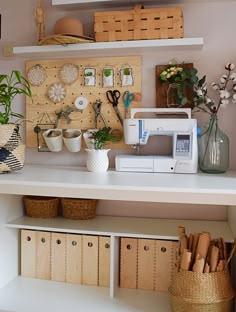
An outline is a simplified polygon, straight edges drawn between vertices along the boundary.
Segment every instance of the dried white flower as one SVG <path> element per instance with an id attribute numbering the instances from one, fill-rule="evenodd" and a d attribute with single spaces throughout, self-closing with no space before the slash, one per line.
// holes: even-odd
<path id="1" fill-rule="evenodd" d="M 228 99 L 230 97 L 230 93 L 226 90 L 220 90 L 219 93 L 221 99 Z"/>
<path id="2" fill-rule="evenodd" d="M 227 74 L 226 76 L 225 74 L 221 76 L 220 81 L 221 83 L 225 83 L 225 82 L 227 79 Z"/>
<path id="3" fill-rule="evenodd" d="M 219 85 L 214 82 L 213 81 L 211 85 L 212 89 L 217 90 L 219 90 Z"/>
<path id="4" fill-rule="evenodd" d="M 234 81 L 235 83 L 236 81 L 236 73 L 234 72 L 230 74 L 229 79 Z"/>
<path id="5" fill-rule="evenodd" d="M 226 64 L 225 67 L 226 70 L 234 70 L 235 66 L 236 65 L 230 62 Z"/>

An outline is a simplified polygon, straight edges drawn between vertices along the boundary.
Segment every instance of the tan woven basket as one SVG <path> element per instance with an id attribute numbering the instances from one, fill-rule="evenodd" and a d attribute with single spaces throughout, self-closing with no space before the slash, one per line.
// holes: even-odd
<path id="1" fill-rule="evenodd" d="M 228 270 L 225 271 L 208 273 L 198 273 L 190 271 L 184 271 L 176 272 L 174 276 L 169 290 L 171 297 L 172 311 L 175 312 L 231 312 L 234 293 L 231 283 L 230 274 Z"/>
<path id="2" fill-rule="evenodd" d="M 24 196 L 23 199 L 24 206 L 26 215 L 30 217 L 39 218 L 53 218 L 58 216 L 59 204 L 59 198 L 50 197 L 30 196 Z"/>
<path id="3" fill-rule="evenodd" d="M 85 199 L 67 198 L 63 198 L 61 199 L 62 209 L 62 213 L 63 217 L 70 219 L 77 219 L 84 220 L 93 218 L 96 216 L 96 212 L 97 200 L 93 199 Z"/>

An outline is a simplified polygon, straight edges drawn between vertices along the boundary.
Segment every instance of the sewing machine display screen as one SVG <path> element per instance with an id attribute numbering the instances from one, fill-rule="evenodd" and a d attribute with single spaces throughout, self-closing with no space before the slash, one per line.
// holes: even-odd
<path id="1" fill-rule="evenodd" d="M 190 156 L 190 141 L 191 139 L 190 134 L 177 134 L 176 142 L 175 155 L 178 156 Z"/>

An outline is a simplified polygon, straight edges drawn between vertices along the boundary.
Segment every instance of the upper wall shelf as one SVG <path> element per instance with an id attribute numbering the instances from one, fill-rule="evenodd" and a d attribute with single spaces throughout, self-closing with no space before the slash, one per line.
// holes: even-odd
<path id="1" fill-rule="evenodd" d="M 169 39 L 147 40 L 122 41 L 110 42 L 98 42 L 90 43 L 72 44 L 64 46 L 62 45 L 29 46 L 19 47 L 13 47 L 13 54 L 25 57 L 44 56 L 42 55 L 55 57 L 55 52 L 58 56 L 62 55 L 73 56 L 83 55 L 85 52 L 92 56 L 94 55 L 98 55 L 100 50 L 103 56 L 105 53 L 114 52 L 117 54 L 131 52 L 133 53 L 135 48 L 135 54 L 145 51 L 156 49 L 173 48 L 202 48 L 203 44 L 203 38 L 183 38 L 179 39 Z"/>

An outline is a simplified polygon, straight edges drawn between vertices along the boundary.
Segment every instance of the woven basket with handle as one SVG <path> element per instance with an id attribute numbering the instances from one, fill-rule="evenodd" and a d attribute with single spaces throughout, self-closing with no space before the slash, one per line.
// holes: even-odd
<path id="1" fill-rule="evenodd" d="M 62 198 L 61 201 L 62 209 L 62 213 L 63 217 L 70 219 L 78 219 L 82 220 L 94 218 L 96 216 L 96 212 L 97 200 L 95 199 L 87 199 L 67 198 Z"/>

